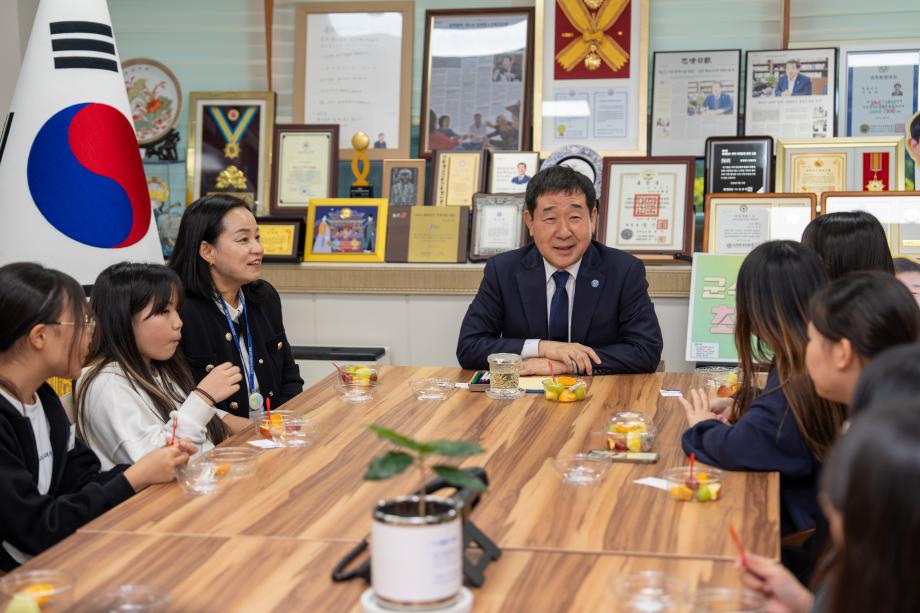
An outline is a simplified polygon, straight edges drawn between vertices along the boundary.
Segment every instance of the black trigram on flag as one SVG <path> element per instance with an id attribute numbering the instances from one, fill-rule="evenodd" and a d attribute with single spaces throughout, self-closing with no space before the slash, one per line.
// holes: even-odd
<path id="1" fill-rule="evenodd" d="M 50 23 L 51 43 L 55 69 L 67 69 L 76 68 L 105 70 L 117 72 L 118 66 L 112 29 L 108 24 L 86 21 L 59 21 Z"/>

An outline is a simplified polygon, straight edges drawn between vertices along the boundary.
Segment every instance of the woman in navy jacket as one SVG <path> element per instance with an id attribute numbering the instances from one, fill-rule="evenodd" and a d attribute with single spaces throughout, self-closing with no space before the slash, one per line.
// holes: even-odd
<path id="1" fill-rule="evenodd" d="M 737 280 L 735 341 L 742 373 L 740 390 L 728 406 L 711 406 L 704 390 L 691 390 L 690 402 L 681 399 L 691 426 L 683 435 L 683 447 L 686 453 L 695 453 L 698 460 L 727 470 L 752 471 L 776 471 L 780 473 L 781 530 L 783 534 L 814 527 L 818 516 L 817 481 L 820 465 L 845 420 L 844 406 L 819 397 L 805 367 L 809 299 L 828 282 L 821 261 L 813 250 L 791 241 L 771 241 L 756 247 L 742 263 Z M 755 364 L 770 364 L 765 388 L 758 389 L 754 386 Z"/>
<path id="2" fill-rule="evenodd" d="M 228 195 L 212 195 L 200 199 L 190 205 L 183 215 L 170 265 L 179 274 L 185 289 L 185 299 L 180 313 L 183 321 L 182 347 L 196 381 L 200 381 L 216 366 L 229 361 L 240 368 L 244 375 L 239 391 L 215 407 L 242 417 L 249 417 L 249 411 L 262 409 L 267 398 L 274 409 L 303 391 L 303 383 L 283 326 L 280 296 L 270 284 L 260 279 L 263 250 L 255 217 L 243 201 Z"/>

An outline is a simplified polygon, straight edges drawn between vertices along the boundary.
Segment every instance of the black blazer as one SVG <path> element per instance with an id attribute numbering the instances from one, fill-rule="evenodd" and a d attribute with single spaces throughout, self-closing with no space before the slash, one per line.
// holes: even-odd
<path id="1" fill-rule="evenodd" d="M 595 374 L 654 372 L 658 366 L 663 345 L 660 327 L 649 294 L 644 265 L 634 256 L 593 241 L 583 255 L 576 280 L 570 339 L 595 349 L 603 363 L 593 369 Z M 534 243 L 522 248 L 495 256 L 487 262 L 480 287 L 463 320 L 458 341 L 457 358 L 463 369 L 487 369 L 487 355 L 500 352 L 521 353 L 526 339 L 547 339 L 548 323 L 545 270 L 542 257 Z"/>
<path id="2" fill-rule="evenodd" d="M 270 398 L 273 409 L 302 392 L 303 383 L 283 327 L 280 297 L 275 289 L 266 282 L 261 282 L 263 296 L 256 300 L 247 297 L 247 311 L 251 333 L 256 376 L 262 396 Z M 233 342 L 224 312 L 214 302 L 186 292 L 184 303 L 180 313 L 183 320 L 181 345 L 196 382 L 202 380 L 214 366 L 230 361 L 242 369 L 242 360 L 239 349 Z M 245 377 L 236 395 L 218 404 L 218 408 L 245 418 L 249 417 L 248 392 Z"/>
<path id="3" fill-rule="evenodd" d="M 26 417 L 4 397 L 0 395 L 0 541 L 7 541 L 25 554 L 36 555 L 67 537 L 88 522 L 133 495 L 135 491 L 122 473 L 128 465 L 122 465 L 101 473 L 98 457 L 77 438 L 73 448 L 68 451 L 72 427 L 62 405 L 51 387 L 45 383 L 37 392 L 50 428 L 50 438 L 54 460 L 49 492 L 42 496 L 37 490 L 39 465 L 35 440 L 30 420 Z M 0 546 L 0 570 L 8 572 L 19 564 Z"/>

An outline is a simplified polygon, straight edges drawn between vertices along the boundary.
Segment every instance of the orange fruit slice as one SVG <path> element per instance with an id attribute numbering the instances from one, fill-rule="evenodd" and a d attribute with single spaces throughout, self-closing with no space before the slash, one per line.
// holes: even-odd
<path id="1" fill-rule="evenodd" d="M 577 398 L 576 394 L 570 390 L 565 390 L 559 394 L 559 402 L 576 402 Z"/>
<path id="2" fill-rule="evenodd" d="M 28 587 L 18 592 L 17 595 L 28 596 L 33 598 L 36 604 L 40 607 L 44 605 L 51 597 L 56 587 L 52 584 L 36 584 Z"/>
<path id="3" fill-rule="evenodd" d="M 560 376 L 556 378 L 557 383 L 567 387 L 574 385 L 578 382 L 575 378 L 567 376 Z"/>

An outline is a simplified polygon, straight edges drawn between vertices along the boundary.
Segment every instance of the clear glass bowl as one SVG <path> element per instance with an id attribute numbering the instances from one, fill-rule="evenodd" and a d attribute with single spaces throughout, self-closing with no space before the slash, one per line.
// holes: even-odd
<path id="1" fill-rule="evenodd" d="M 596 484 L 602 479 L 611 463 L 596 460 L 583 453 L 576 453 L 557 457 L 553 459 L 553 464 L 561 479 L 566 484 L 580 486 L 587 486 Z"/>
<path id="2" fill-rule="evenodd" d="M 695 374 L 700 375 L 704 378 L 703 385 L 711 401 L 718 398 L 731 398 L 737 393 L 740 388 L 740 372 L 739 368 L 719 366 L 710 366 L 695 368 Z"/>
<path id="3" fill-rule="evenodd" d="M 204 460 L 199 458 L 190 462 L 185 466 L 176 469 L 177 483 L 187 492 L 194 495 L 207 495 L 216 492 L 225 482 L 229 481 L 218 476 L 218 464 Z"/>
<path id="4" fill-rule="evenodd" d="M 166 611 L 169 601 L 169 593 L 160 589 L 134 584 L 127 584 L 101 593 L 90 600 L 86 608 L 95 613 L 155 613 Z"/>
<path id="5" fill-rule="evenodd" d="M 11 613 L 52 612 L 69 610 L 73 603 L 74 598 L 73 589 L 77 579 L 72 574 L 51 569 L 41 570 L 18 571 L 0 579 L 0 610 Z"/>
<path id="6" fill-rule="evenodd" d="M 765 611 L 766 602 L 762 595 L 756 592 L 744 589 L 713 587 L 698 590 L 690 595 L 688 599 L 688 611 L 695 613 L 760 613 Z"/>
<path id="7" fill-rule="evenodd" d="M 656 571 L 641 571 L 625 575 L 618 576 L 612 579 L 610 585 L 618 611 L 625 613 L 666 613 L 682 611 L 689 592 L 689 585 L 687 580 L 683 578 Z"/>
<path id="8" fill-rule="evenodd" d="M 334 388 L 338 396 L 343 400 L 353 403 L 360 403 L 367 402 L 374 399 L 375 394 L 376 384 L 370 385 L 366 385 L 362 383 L 345 383 L 337 379 L 334 384 Z"/>
<path id="9" fill-rule="evenodd" d="M 259 420 L 259 430 L 263 437 L 269 438 L 274 442 L 289 447 L 304 447 L 310 444 L 315 438 L 317 428 L 314 421 L 299 415 L 288 414 L 284 415 L 273 412 L 270 420 L 267 416 Z"/>
<path id="10" fill-rule="evenodd" d="M 668 483 L 668 491 L 673 499 L 684 502 L 712 502 L 720 499 L 723 485 L 723 472 L 718 469 L 701 466 L 694 467 L 693 477 L 691 480 L 689 467 L 679 467 L 668 469 L 664 475 Z"/>
<path id="11" fill-rule="evenodd" d="M 544 396 L 547 400 L 566 403 L 580 401 L 585 399 L 587 386 L 583 379 L 566 376 L 559 376 L 554 380 L 550 378 L 543 380 Z"/>
<path id="12" fill-rule="evenodd" d="M 611 416 L 608 424 L 606 433 L 608 450 L 615 451 L 646 452 L 650 451 L 657 431 L 651 419 L 641 412 L 620 412 Z"/>
<path id="13" fill-rule="evenodd" d="M 219 447 L 211 450 L 202 455 L 200 460 L 211 462 L 217 465 L 216 476 L 220 478 L 231 479 L 244 479 L 253 476 L 256 471 L 256 461 L 259 454 L 258 450 L 248 447 Z"/>
<path id="14" fill-rule="evenodd" d="M 374 367 L 361 365 L 349 365 L 338 368 L 338 380 L 345 384 L 350 384 L 368 386 L 374 386 L 378 384 L 379 376 L 378 370 Z"/>
<path id="15" fill-rule="evenodd" d="M 445 400 L 454 393 L 456 386 L 454 381 L 446 379 L 436 378 L 428 378 L 424 379 L 416 379 L 408 381 L 408 385 L 416 395 L 417 400 L 434 400 L 438 401 Z"/>

